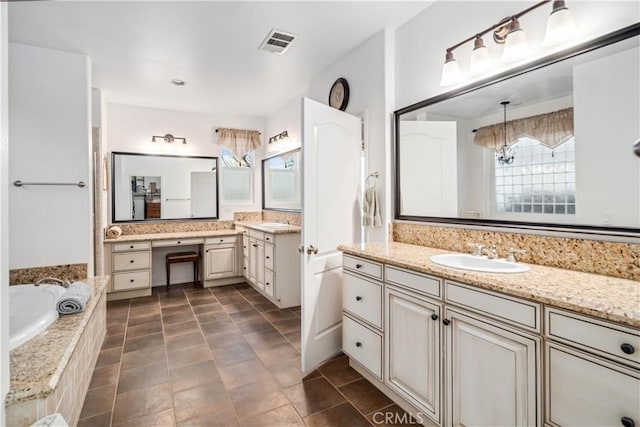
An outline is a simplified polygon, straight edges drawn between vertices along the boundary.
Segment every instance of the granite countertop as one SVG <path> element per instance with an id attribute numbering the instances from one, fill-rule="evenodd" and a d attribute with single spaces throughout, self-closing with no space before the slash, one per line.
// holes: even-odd
<path id="1" fill-rule="evenodd" d="M 288 225 L 285 227 L 274 227 L 262 226 L 266 221 L 238 221 L 234 223 L 235 225 L 260 231 L 272 234 L 278 234 L 301 233 L 301 227 L 296 225 Z"/>
<path id="2" fill-rule="evenodd" d="M 139 241 L 144 241 L 189 238 L 201 238 L 234 235 L 240 234 L 240 231 L 235 229 L 222 229 L 220 230 L 194 231 L 178 232 L 158 233 L 138 234 L 122 235 L 117 238 L 105 238 L 103 243 L 121 243 Z"/>
<path id="3" fill-rule="evenodd" d="M 62 316 L 46 330 L 23 345 L 10 352 L 10 387 L 5 401 L 7 405 L 13 403 L 46 397 L 53 392 L 91 316 L 95 309 L 100 298 L 105 292 L 110 276 L 102 276 L 79 280 L 93 287 L 93 294 L 89 300 L 84 311 L 77 314 Z"/>
<path id="4" fill-rule="evenodd" d="M 527 264 L 530 268 L 529 272 L 511 274 L 485 273 L 449 268 L 431 262 L 430 257 L 437 254 L 452 253 L 444 250 L 395 242 L 348 245 L 341 245 L 337 248 L 345 253 L 392 265 L 397 266 L 494 291 L 570 310 L 635 327 L 640 327 L 640 283 L 635 281 L 538 265 Z"/>

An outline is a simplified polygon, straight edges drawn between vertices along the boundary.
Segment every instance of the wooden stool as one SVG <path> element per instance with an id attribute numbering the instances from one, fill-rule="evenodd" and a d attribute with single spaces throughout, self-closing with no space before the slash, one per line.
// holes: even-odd
<path id="1" fill-rule="evenodd" d="M 195 263 L 194 264 L 194 286 L 199 282 L 198 278 L 199 272 L 200 258 L 200 254 L 196 252 L 191 251 L 191 252 L 170 253 L 166 255 L 166 265 L 167 287 L 168 292 L 170 288 L 170 268 L 171 264 L 191 262 Z"/>

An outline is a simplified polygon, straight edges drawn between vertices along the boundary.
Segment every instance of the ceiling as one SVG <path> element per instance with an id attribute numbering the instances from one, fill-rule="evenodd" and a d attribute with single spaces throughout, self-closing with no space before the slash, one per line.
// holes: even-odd
<path id="1" fill-rule="evenodd" d="M 267 116 L 306 89 L 308 83 L 328 66 L 383 28 L 398 26 L 428 7 L 432 2 L 377 1 L 323 2 L 299 2 L 136 1 L 128 2 L 106 1 L 25 1 L 8 3 L 10 41 L 88 55 L 92 62 L 92 86 L 102 89 L 108 102 L 229 115 Z M 289 50 L 282 56 L 257 49 L 272 27 L 298 35 Z M 178 78 L 188 82 L 183 88 L 172 85 L 168 81 Z"/>

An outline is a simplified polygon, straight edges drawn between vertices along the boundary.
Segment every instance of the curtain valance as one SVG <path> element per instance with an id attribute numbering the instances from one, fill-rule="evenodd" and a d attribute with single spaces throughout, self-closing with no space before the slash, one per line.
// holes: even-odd
<path id="1" fill-rule="evenodd" d="M 255 150 L 261 146 L 260 135 L 260 131 L 238 129 L 221 128 L 217 129 L 218 145 L 225 147 L 233 153 L 237 158 L 241 158 L 246 154 Z"/>
<path id="2" fill-rule="evenodd" d="M 553 149 L 573 137 L 574 132 L 573 119 L 573 108 L 568 108 L 562 110 L 524 118 L 512 120 L 506 122 L 506 136 L 507 146 L 512 144 L 522 137 L 528 137 L 538 140 L 541 144 Z M 501 122 L 480 128 L 476 131 L 474 138 L 474 143 L 490 149 L 496 150 L 503 146 L 505 141 L 504 132 L 504 123 Z"/>

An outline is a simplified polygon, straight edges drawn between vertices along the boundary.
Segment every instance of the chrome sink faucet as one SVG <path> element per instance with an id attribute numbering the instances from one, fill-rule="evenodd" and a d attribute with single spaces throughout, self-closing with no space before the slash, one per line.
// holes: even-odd
<path id="1" fill-rule="evenodd" d="M 482 256 L 482 251 L 485 247 L 485 245 L 474 243 L 468 243 L 467 246 L 473 248 L 472 256 Z"/>
<path id="2" fill-rule="evenodd" d="M 276 219 L 276 221 L 274 222 L 288 225 L 291 223 L 287 220 L 281 219 Z"/>
<path id="3" fill-rule="evenodd" d="M 65 279 L 60 279 L 52 277 L 45 277 L 39 279 L 34 282 L 34 286 L 39 286 L 42 284 L 53 284 L 61 286 L 64 288 L 68 288 L 69 287 L 71 283 L 69 280 Z"/>
<path id="4" fill-rule="evenodd" d="M 481 253 L 486 253 L 488 259 L 496 259 L 498 258 L 498 254 L 496 245 L 492 245 L 491 247 L 484 247 L 481 251 Z"/>
<path id="5" fill-rule="evenodd" d="M 506 257 L 506 261 L 509 262 L 517 262 L 517 260 L 515 256 L 515 254 L 524 254 L 528 251 L 524 250 L 519 250 L 512 247 L 511 246 L 508 250 L 508 256 Z"/>

